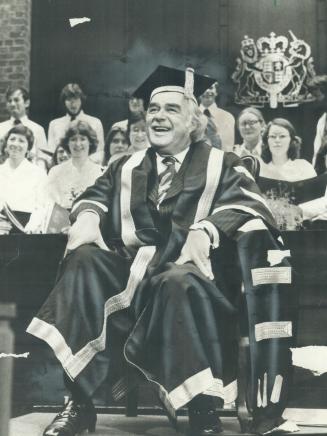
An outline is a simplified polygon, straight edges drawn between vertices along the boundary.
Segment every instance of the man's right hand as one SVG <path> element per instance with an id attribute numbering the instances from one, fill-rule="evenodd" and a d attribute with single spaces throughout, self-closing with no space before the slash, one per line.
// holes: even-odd
<path id="1" fill-rule="evenodd" d="M 66 249 L 66 252 L 71 251 L 77 248 L 82 245 L 95 243 L 102 249 L 109 250 L 103 240 L 100 230 L 99 226 L 100 220 L 99 216 L 92 212 L 87 211 L 79 213 L 77 219 L 70 229 L 68 233 L 68 241 Z"/>

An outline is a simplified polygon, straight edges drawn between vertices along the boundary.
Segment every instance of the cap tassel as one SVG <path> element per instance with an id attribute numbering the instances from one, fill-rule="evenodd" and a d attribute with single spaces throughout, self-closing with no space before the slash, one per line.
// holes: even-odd
<path id="1" fill-rule="evenodd" d="M 190 67 L 188 67 L 185 72 L 185 78 L 184 93 L 186 98 L 195 98 L 193 97 L 194 89 L 194 69 Z"/>

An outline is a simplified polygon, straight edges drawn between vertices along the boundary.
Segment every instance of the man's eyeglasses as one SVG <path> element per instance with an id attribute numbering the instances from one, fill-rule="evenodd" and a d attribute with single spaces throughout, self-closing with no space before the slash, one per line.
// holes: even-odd
<path id="1" fill-rule="evenodd" d="M 260 122 L 259 120 L 248 120 L 250 121 L 245 121 L 241 123 L 240 124 L 241 127 L 245 127 L 247 126 L 252 127 L 256 125 L 257 123 L 261 123 Z"/>

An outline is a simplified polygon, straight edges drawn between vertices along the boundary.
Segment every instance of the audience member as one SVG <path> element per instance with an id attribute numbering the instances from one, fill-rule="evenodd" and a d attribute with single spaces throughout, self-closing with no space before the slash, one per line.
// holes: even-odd
<path id="1" fill-rule="evenodd" d="M 128 105 L 128 115 L 127 119 L 114 123 L 112 127 L 119 127 L 123 129 L 127 130 L 128 124 L 128 119 L 129 119 L 135 114 L 142 112 L 144 113 L 145 109 L 144 106 L 144 102 L 142 98 L 140 98 L 132 96 L 129 100 Z"/>
<path id="2" fill-rule="evenodd" d="M 247 155 L 251 155 L 254 156 L 260 160 L 262 149 L 262 134 L 265 127 L 265 122 L 261 111 L 253 107 L 249 107 L 242 110 L 238 116 L 237 121 L 237 126 L 239 130 L 241 136 L 243 140 L 242 144 L 238 144 L 234 145 L 233 150 L 238 156 L 243 157 Z"/>
<path id="3" fill-rule="evenodd" d="M 0 141 L 2 145 L 2 153 L 3 151 L 3 144 L 4 138 L 12 127 L 21 124 L 27 127 L 32 131 L 34 139 L 29 155 L 31 160 L 34 156 L 41 155 L 40 150 L 47 148 L 47 142 L 45 132 L 42 126 L 29 119 L 27 113 L 30 103 L 30 99 L 28 91 L 22 87 L 14 87 L 8 89 L 6 93 L 6 103 L 7 109 L 10 115 L 10 119 L 0 123 Z"/>
<path id="4" fill-rule="evenodd" d="M 126 130 L 122 128 L 115 126 L 117 127 L 112 127 L 107 136 L 105 140 L 104 155 L 102 166 L 106 167 L 118 158 L 128 153 L 129 142 Z"/>
<path id="5" fill-rule="evenodd" d="M 130 142 L 130 146 L 128 151 L 131 153 L 148 148 L 149 146 L 148 138 L 146 133 L 146 129 L 145 112 L 139 112 L 137 113 L 133 113 L 128 120 L 127 132 Z"/>
<path id="6" fill-rule="evenodd" d="M 27 155 L 33 146 L 34 140 L 33 132 L 27 127 L 22 124 L 18 124 L 11 128 L 4 139 L 4 146 L 8 155 L 7 159 L 0 167 L 0 184 L 1 188 L 0 201 L 0 209 L 2 209 L 3 203 L 7 203 L 13 211 L 21 212 L 25 214 L 24 219 L 26 223 L 31 213 L 37 206 L 46 181 L 46 173 L 36 165 L 27 160 Z"/>
<path id="7" fill-rule="evenodd" d="M 317 174 L 317 175 L 321 175 L 327 172 L 327 141 L 323 142 L 316 156 L 315 163 L 315 167 L 314 167 Z M 326 138 L 327 140 L 327 135 Z"/>
<path id="8" fill-rule="evenodd" d="M 217 131 L 221 140 L 222 146 L 222 150 L 227 151 L 232 151 L 234 144 L 234 137 L 235 121 L 234 116 L 230 113 L 218 107 L 216 103 L 216 99 L 218 94 L 218 83 L 216 82 L 200 96 L 200 108 L 203 113 L 209 117 L 212 118 L 216 125 Z"/>
<path id="9" fill-rule="evenodd" d="M 78 84 L 74 83 L 68 83 L 62 90 L 60 96 L 60 100 L 66 113 L 63 117 L 52 120 L 49 125 L 48 136 L 48 145 L 49 151 L 53 152 L 61 141 L 65 134 L 71 122 L 76 120 L 79 121 L 83 121 L 88 123 L 96 133 L 98 144 L 98 150 L 93 151 L 103 152 L 104 145 L 104 133 L 101 121 L 97 118 L 84 113 L 83 106 L 86 100 L 86 96 Z"/>
<path id="10" fill-rule="evenodd" d="M 54 153 L 52 157 L 51 167 L 58 165 L 70 159 L 70 152 L 59 144 L 56 148 Z"/>
<path id="11" fill-rule="evenodd" d="M 288 120 L 281 118 L 277 118 L 268 123 L 267 127 L 263 135 L 262 142 L 262 161 L 260 169 L 260 176 L 268 178 L 293 182 L 307 179 L 317 176 L 314 167 L 306 160 L 297 158 L 301 142 L 300 138 L 296 134 L 294 126 Z"/>
<path id="12" fill-rule="evenodd" d="M 71 155 L 71 159 L 53 167 L 50 171 L 48 176 L 47 191 L 51 199 L 61 206 L 70 209 L 73 202 L 87 187 L 93 184 L 98 177 L 102 174 L 101 167 L 89 159 L 89 155 L 93 153 L 97 147 L 97 135 L 93 128 L 85 121 L 80 120 L 72 122 L 61 141 L 60 145 L 65 151 Z"/>
<path id="13" fill-rule="evenodd" d="M 327 74 L 322 76 L 317 76 L 313 84 L 313 87 L 320 92 L 321 99 L 323 99 L 325 103 L 325 110 L 319 119 L 317 125 L 316 129 L 316 133 L 314 141 L 314 147 L 313 158 L 312 162 L 315 166 L 317 153 L 324 144 L 327 143 Z"/>

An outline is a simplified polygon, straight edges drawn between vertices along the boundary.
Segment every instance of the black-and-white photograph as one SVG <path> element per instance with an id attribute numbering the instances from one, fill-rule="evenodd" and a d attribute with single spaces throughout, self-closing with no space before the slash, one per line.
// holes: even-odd
<path id="1" fill-rule="evenodd" d="M 85 432 L 101 436 L 327 435 L 327 0 L 0 0 L 0 436 L 76 436 Z"/>

